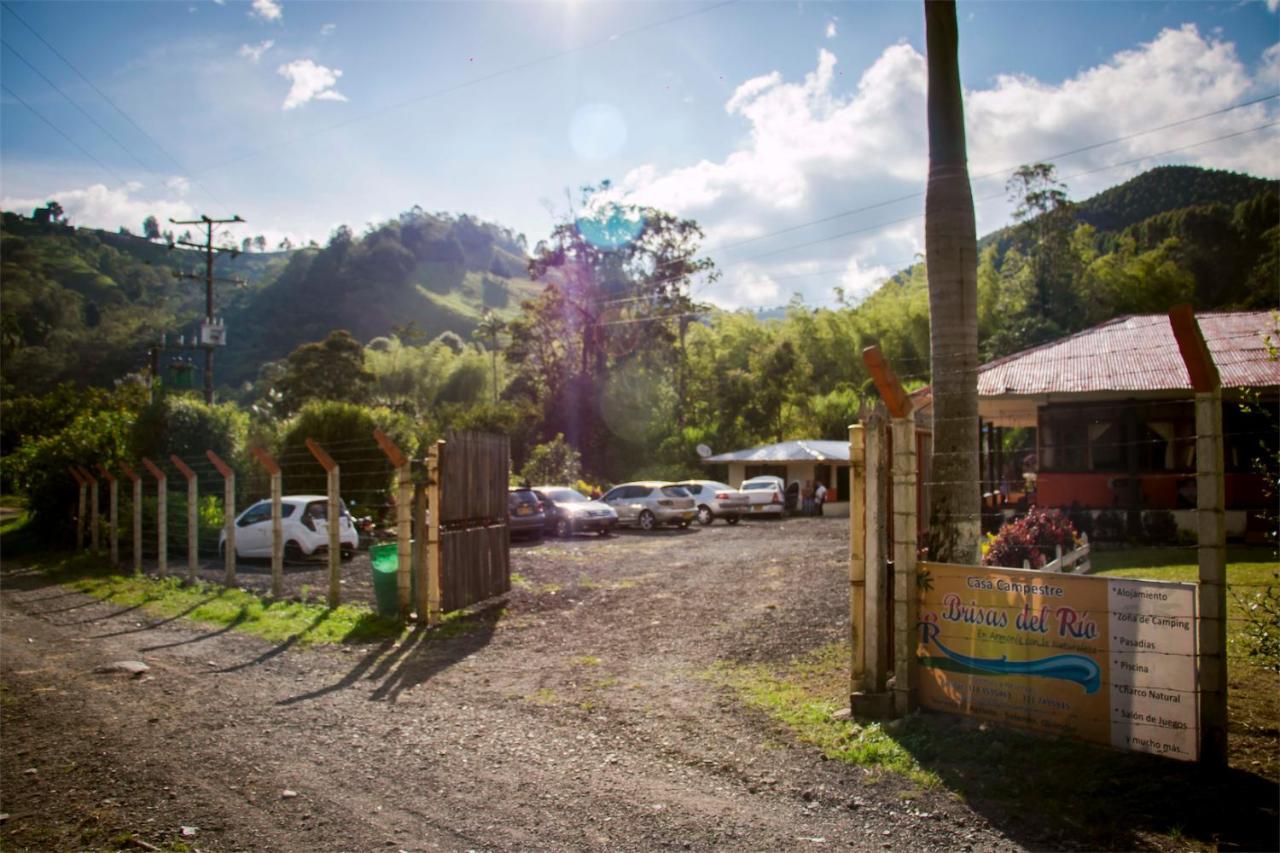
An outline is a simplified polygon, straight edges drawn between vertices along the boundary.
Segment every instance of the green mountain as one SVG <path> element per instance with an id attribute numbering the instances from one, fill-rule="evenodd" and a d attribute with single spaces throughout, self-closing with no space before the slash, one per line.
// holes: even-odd
<path id="1" fill-rule="evenodd" d="M 215 355 L 216 384 L 233 388 L 256 378 L 262 363 L 282 358 L 299 344 L 324 337 L 332 328 L 346 328 L 363 341 L 404 328 L 432 338 L 446 331 L 468 337 L 486 309 L 510 317 L 539 288 L 526 278 L 525 242 L 508 229 L 464 215 L 427 214 L 417 208 L 360 236 L 342 227 L 325 247 L 218 256 L 216 275 L 245 280 L 244 286 L 217 284 L 215 303 L 228 328 L 228 346 Z M 75 227 L 5 211 L 0 219 L 0 375 L 7 393 L 36 392 L 68 379 L 84 385 L 105 385 L 146 365 L 148 346 L 166 334 L 171 343 L 195 332 L 204 313 L 204 283 L 175 277 L 174 272 L 203 273 L 204 255 L 135 236 Z"/>

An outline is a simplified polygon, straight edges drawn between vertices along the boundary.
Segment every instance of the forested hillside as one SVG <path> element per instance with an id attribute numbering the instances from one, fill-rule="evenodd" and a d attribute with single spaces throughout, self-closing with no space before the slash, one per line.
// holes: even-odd
<path id="1" fill-rule="evenodd" d="M 858 304 L 815 309 L 797 300 L 767 320 L 748 312 L 724 312 L 692 301 L 693 282 L 714 272 L 697 223 L 656 210 L 603 205 L 589 219 L 563 222 L 527 256 L 524 240 L 491 223 L 412 210 L 361 235 L 340 228 L 325 246 L 225 260 L 224 274 L 244 274 L 249 285 L 220 292 L 230 340 L 216 361 L 219 398 L 233 402 L 211 409 L 178 393 L 143 410 L 150 423 L 168 423 L 173 436 L 242 424 L 226 442 L 244 449 L 245 436 L 274 447 L 306 417 L 365 427 L 376 421 L 428 442 L 451 428 L 480 428 L 509 434 L 516 471 L 531 458 L 565 458 L 566 441 L 587 475 L 600 481 L 681 476 L 700 470 L 696 448 L 704 443 L 718 452 L 786 438 L 841 438 L 873 388 L 857 352 L 876 342 L 904 381 L 917 385 L 930 381 L 927 276 L 923 263 L 902 271 Z M 1016 224 L 982 240 L 978 273 L 980 346 L 985 359 L 1013 352 L 1124 314 L 1159 312 L 1187 300 L 1201 310 L 1276 307 L 1280 257 L 1280 205 L 1276 182 L 1187 168 L 1156 170 L 1076 205 L 1048 166 L 1020 168 L 1013 185 L 1022 191 Z M 174 280 L 168 267 L 193 268 L 194 255 L 136 238 L 82 231 L 5 214 L 3 237 L 4 362 L 3 443 L 19 464 L 4 466 L 31 489 L 33 465 L 47 458 L 54 479 L 89 445 L 125 454 L 140 394 L 134 385 L 118 391 L 118 418 L 99 395 L 52 388 L 61 380 L 105 387 L 142 366 L 146 344 L 162 331 L 176 332 L 200 313 L 199 286 Z M 1191 204 L 1150 213 L 1159 199 Z M 45 442 L 43 429 L 66 427 Z"/>
<path id="2" fill-rule="evenodd" d="M 504 228 L 463 215 L 428 214 L 416 209 L 361 236 L 340 228 L 327 245 L 272 252 L 252 250 L 218 255 L 217 276 L 244 279 L 245 286 L 217 285 L 216 303 L 228 326 L 230 346 L 218 353 L 216 382 L 226 390 L 256 379 L 263 363 L 283 358 L 298 345 L 344 326 L 364 340 L 408 326 L 429 338 L 446 331 L 468 337 L 486 309 L 509 316 L 536 290 L 527 279 L 524 241 Z M 165 333 L 170 341 L 193 332 L 204 313 L 204 284 L 175 278 L 174 271 L 203 273 L 203 254 L 159 239 L 80 228 L 47 217 L 32 218 L 6 211 L 0 229 L 0 297 L 4 298 L 0 371 L 6 388 L 21 393 L 69 380 L 85 385 L 105 385 L 146 365 L 147 347 Z"/>

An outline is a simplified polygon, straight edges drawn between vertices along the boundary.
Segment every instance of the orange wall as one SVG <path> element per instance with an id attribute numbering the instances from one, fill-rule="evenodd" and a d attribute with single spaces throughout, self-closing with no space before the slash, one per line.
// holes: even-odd
<path id="1" fill-rule="evenodd" d="M 1125 475 L 1112 473 L 1052 473 L 1040 472 L 1037 477 L 1037 490 L 1035 501 L 1039 506 L 1066 507 L 1077 501 L 1083 508 L 1102 509 L 1117 507 L 1114 492 L 1109 484 L 1114 479 Z M 1180 480 L 1194 475 L 1188 474 L 1139 475 L 1142 489 L 1142 509 L 1178 509 L 1177 487 Z M 1227 474 L 1225 478 L 1226 503 L 1228 509 L 1242 509 L 1262 506 L 1265 500 L 1262 478 L 1249 474 Z"/>

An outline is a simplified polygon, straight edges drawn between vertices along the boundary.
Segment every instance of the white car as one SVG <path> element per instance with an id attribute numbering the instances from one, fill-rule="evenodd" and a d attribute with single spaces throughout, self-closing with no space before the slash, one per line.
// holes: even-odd
<path id="1" fill-rule="evenodd" d="M 705 526 L 711 524 L 715 518 L 721 518 L 731 525 L 737 524 L 743 514 L 749 511 L 749 498 L 739 491 L 721 482 L 705 480 L 688 480 L 674 484 L 685 489 L 695 500 L 697 507 L 697 518 L 700 524 Z"/>
<path id="2" fill-rule="evenodd" d="M 328 498 L 323 495 L 282 496 L 281 505 L 284 558 L 291 561 L 327 554 L 329 545 L 327 518 Z M 235 550 L 238 557 L 270 558 L 272 554 L 272 531 L 271 500 L 262 500 L 252 505 L 237 517 Z M 352 556 L 358 547 L 358 534 L 345 503 L 340 500 L 340 525 L 339 536 L 341 555 L 344 559 Z M 219 554 L 225 553 L 225 528 L 219 536 Z"/>
<path id="3" fill-rule="evenodd" d="M 738 489 L 748 497 L 750 510 L 745 514 L 754 515 L 775 514 L 781 518 L 785 513 L 785 484 L 781 477 L 769 475 L 762 475 L 745 480 Z"/>

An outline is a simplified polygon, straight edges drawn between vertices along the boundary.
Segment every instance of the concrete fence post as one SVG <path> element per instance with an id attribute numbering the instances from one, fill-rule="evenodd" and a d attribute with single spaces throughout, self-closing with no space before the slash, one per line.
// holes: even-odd
<path id="1" fill-rule="evenodd" d="M 158 546 L 157 569 L 159 576 L 164 577 L 168 576 L 167 553 L 167 474 L 146 457 L 141 460 L 145 467 L 157 482 L 157 536 Z"/>
<path id="2" fill-rule="evenodd" d="M 228 465 L 212 450 L 206 450 L 206 456 L 224 479 L 224 542 L 223 547 L 224 569 L 224 586 L 233 587 L 236 583 L 236 539 L 235 534 L 236 502 L 235 498 L 236 482 L 235 471 Z"/>
<path id="3" fill-rule="evenodd" d="M 849 453 L 850 463 L 849 482 L 850 538 L 849 560 L 850 590 L 851 696 L 866 691 L 867 661 L 867 638 L 866 633 L 867 615 L 866 580 L 867 571 L 866 556 L 865 456 L 864 427 L 860 424 L 849 425 Z"/>
<path id="4" fill-rule="evenodd" d="M 87 494 L 88 484 L 75 466 L 69 466 L 68 470 L 77 484 L 78 496 L 78 502 L 75 515 L 76 533 L 76 553 L 83 551 L 85 534 L 85 517 L 87 509 Z"/>
<path id="5" fill-rule="evenodd" d="M 99 482 L 88 469 L 83 467 L 78 469 L 88 485 L 89 493 L 89 511 L 90 541 L 92 553 L 96 556 L 101 553 L 100 542 L 100 503 Z"/>
<path id="6" fill-rule="evenodd" d="M 892 555 L 894 566 L 892 593 L 893 630 L 892 644 L 894 665 L 893 712 L 901 716 L 914 708 L 915 650 L 916 614 L 918 609 L 917 556 L 918 485 L 916 435 L 913 404 L 895 373 L 876 345 L 863 349 L 863 359 L 889 414 L 892 451 L 890 467 L 892 514 L 889 525 L 892 531 Z M 869 466 L 873 450 L 868 442 L 867 457 Z M 877 458 L 883 452 L 876 447 Z M 877 516 L 884 511 L 877 508 Z"/>
<path id="7" fill-rule="evenodd" d="M 132 510 L 132 544 L 134 573 L 139 576 L 142 572 L 142 480 L 126 463 L 120 463 L 121 469 L 130 480 L 132 488 L 131 496 Z"/>
<path id="8" fill-rule="evenodd" d="M 250 450 L 270 477 L 270 492 L 272 523 L 272 548 L 271 552 L 272 596 L 277 599 L 283 597 L 283 536 L 282 513 L 282 479 L 280 467 L 266 451 L 259 447 L 254 447 Z"/>
<path id="9" fill-rule="evenodd" d="M 312 438 L 307 438 L 305 444 L 317 461 L 325 468 L 327 475 L 327 496 L 328 510 L 327 517 L 329 581 L 328 604 L 329 608 L 337 608 L 341 602 L 341 587 L 340 498 L 340 467 Z"/>
<path id="10" fill-rule="evenodd" d="M 1194 402 L 1196 429 L 1196 483 L 1199 581 L 1197 602 L 1200 760 L 1211 767 L 1224 768 L 1228 766 L 1228 676 L 1226 626 L 1226 548 L 1224 452 L 1222 400 L 1220 376 L 1191 306 L 1179 305 L 1169 310 L 1170 323 L 1195 394 Z"/>
<path id="11" fill-rule="evenodd" d="M 110 560 L 113 566 L 119 565 L 118 499 L 118 483 L 116 478 L 105 466 L 99 465 L 98 468 L 101 475 L 108 483 L 108 536 Z"/>
<path id="12" fill-rule="evenodd" d="M 412 526 L 411 521 L 413 490 L 410 461 L 395 443 L 379 429 L 375 428 L 373 436 L 397 472 L 398 497 L 396 503 L 397 555 L 397 602 L 401 620 L 407 619 L 411 606 L 411 584 Z"/>
<path id="13" fill-rule="evenodd" d="M 199 560 L 198 551 L 199 522 L 198 509 L 198 475 L 174 453 L 169 459 L 185 478 L 187 483 L 187 580 L 193 583 L 197 580 Z"/>

